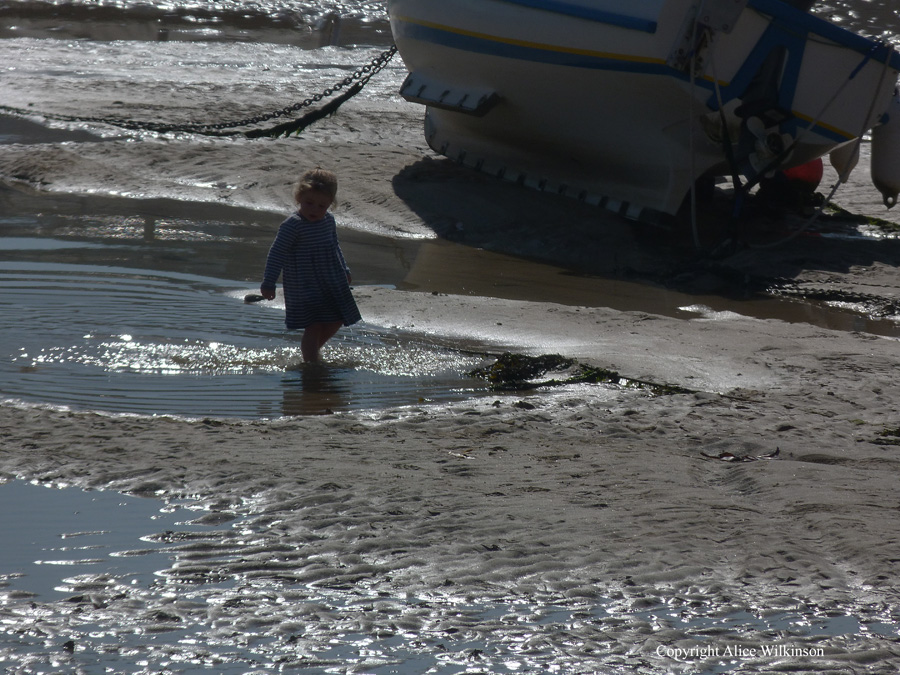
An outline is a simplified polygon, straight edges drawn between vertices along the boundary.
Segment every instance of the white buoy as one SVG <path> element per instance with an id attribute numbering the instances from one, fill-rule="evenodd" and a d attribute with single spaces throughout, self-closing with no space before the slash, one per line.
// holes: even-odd
<path id="1" fill-rule="evenodd" d="M 859 150 L 860 146 L 859 139 L 855 139 L 838 147 L 831 151 L 829 155 L 829 159 L 832 166 L 837 172 L 841 183 L 846 183 L 851 173 L 858 163 L 860 155 Z"/>
<path id="2" fill-rule="evenodd" d="M 873 184 L 882 193 L 886 207 L 891 208 L 897 203 L 897 199 L 900 194 L 900 95 L 896 92 L 888 108 L 886 122 L 872 129 L 871 171 Z"/>

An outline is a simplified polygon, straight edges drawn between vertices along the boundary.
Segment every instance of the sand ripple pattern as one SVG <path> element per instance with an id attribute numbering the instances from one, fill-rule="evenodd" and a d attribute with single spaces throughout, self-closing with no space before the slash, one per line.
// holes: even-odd
<path id="1" fill-rule="evenodd" d="M 898 614 L 889 589 L 869 573 L 892 548 L 867 532 L 865 500 L 883 499 L 892 488 L 860 450 L 838 464 L 791 452 L 772 460 L 729 462 L 707 458 L 717 452 L 759 457 L 769 443 L 704 442 L 698 416 L 756 416 L 759 429 L 771 422 L 765 404 L 749 400 L 734 404 L 689 394 L 669 399 L 663 416 L 654 397 L 622 391 L 602 403 L 585 390 L 543 399 L 530 410 L 505 397 L 493 404 L 449 406 L 441 412 L 424 408 L 266 423 L 154 421 L 3 408 L 4 444 L 29 455 L 26 471 L 14 451 L 1 457 L 0 472 L 51 484 L 61 476 L 77 477 L 75 484 L 178 500 L 193 494 L 189 524 L 147 531 L 146 546 L 161 546 L 172 562 L 145 585 L 103 571 L 67 576 L 61 585 L 66 599 L 53 602 L 8 592 L 0 610 L 6 629 L 3 655 L 18 674 L 52 663 L 68 673 L 87 663 L 119 672 L 140 672 L 139 667 L 179 672 L 258 673 L 290 668 L 315 672 L 466 672 L 647 673 L 894 673 Z M 837 471 L 847 488 L 845 495 L 812 491 L 809 473 L 833 482 Z M 803 476 L 791 495 L 776 489 L 781 480 Z M 116 458 L 100 468 L 97 457 Z M 839 505 L 856 498 L 852 511 Z"/>

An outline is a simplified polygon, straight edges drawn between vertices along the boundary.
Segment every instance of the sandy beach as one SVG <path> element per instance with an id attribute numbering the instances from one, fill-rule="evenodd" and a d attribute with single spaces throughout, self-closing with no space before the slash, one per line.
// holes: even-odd
<path id="1" fill-rule="evenodd" d="M 250 209 L 275 219 L 286 210 L 296 168 L 325 165 L 341 177 L 338 219 L 347 230 L 420 241 L 419 256 L 403 284 L 390 288 L 361 284 L 354 290 L 367 325 L 486 353 L 558 354 L 640 381 L 683 388 L 678 394 L 619 384 L 582 384 L 503 393 L 457 403 L 254 421 L 127 416 L 8 403 L 0 406 L 0 477 L 165 498 L 197 499 L 207 523 L 226 523 L 204 555 L 184 547 L 170 578 L 239 579 L 246 587 L 264 581 L 280 588 L 333 587 L 399 599 L 430 597 L 431 610 L 409 605 L 355 619 L 355 631 L 432 637 L 451 626 L 481 644 L 516 642 L 511 623 L 459 624 L 453 602 L 537 602 L 582 610 L 597 603 L 621 609 L 620 618 L 574 619 L 528 636 L 532 672 L 557 664 L 557 672 L 701 672 L 894 673 L 900 663 L 897 510 L 900 343 L 891 330 L 900 300 L 900 241 L 876 227 L 831 218 L 777 249 L 739 247 L 716 257 L 698 255 L 688 238 L 653 233 L 588 207 L 477 175 L 431 155 L 421 137 L 421 111 L 393 94 L 404 73 L 397 62 L 357 98 L 297 139 L 259 140 L 137 135 L 51 123 L 49 131 L 7 118 L 24 139 L 0 147 L 0 176 L 7 187 L 24 194 L 74 195 L 89 207 L 92 194 L 126 200 L 177 199 L 193 210 L 212 203 Z M 324 620 L 256 595 L 256 606 L 180 604 L 176 597 L 133 598 L 111 583 L 93 588 L 94 615 L 118 607 L 127 615 L 167 609 L 220 635 L 226 628 L 289 638 L 316 624 L 322 641 L 330 635 Z M 2 84 L 4 103 L 66 114 L 99 112 L 126 96 L 121 82 L 50 92 L 36 50 Z M 810 617 L 848 616 L 894 629 L 827 634 L 749 627 L 717 630 L 635 617 L 635 611 L 669 607 L 689 616 L 769 615 L 794 612 Z M 244 80 L 219 84 L 248 89 L 228 98 L 215 88 L 193 91 L 188 68 L 180 76 L 143 85 L 138 103 L 156 102 L 155 115 L 176 120 L 189 89 L 193 108 L 238 113 L 236 101 L 265 95 Z M 638 310 L 628 300 L 594 303 L 564 275 L 549 276 L 541 297 L 525 297 L 502 283 L 523 264 L 549 264 L 614 292 L 625 279 L 647 289 Z M 740 312 L 768 288 L 814 308 L 839 303 L 846 322 L 830 327 L 787 308 L 783 317 Z M 869 181 L 864 160 L 834 200 L 854 214 L 900 220 L 885 211 Z M 428 243 L 444 240 L 498 255 L 484 274 L 436 255 Z M 725 646 L 737 640 L 756 653 L 745 658 L 673 655 L 675 646 Z M 765 656 L 758 649 L 777 642 L 821 651 L 811 655 Z M 48 609 L 51 636 L 65 634 L 76 619 L 58 609 Z M 514 672 L 468 660 L 461 645 L 451 661 L 470 672 Z M 665 295 L 697 297 L 692 308 L 664 309 Z M 853 326 L 880 311 L 882 334 Z M 337 672 L 373 672 L 365 662 L 329 665 Z M 334 51 L 327 59 L 345 64 L 360 54 Z M 111 57 L 97 47 L 88 69 Z M 294 667 L 305 667 L 301 649 L 292 653 Z M 2 614 L 19 611 L 8 597 Z M 781 238 L 777 221 L 769 240 Z"/>

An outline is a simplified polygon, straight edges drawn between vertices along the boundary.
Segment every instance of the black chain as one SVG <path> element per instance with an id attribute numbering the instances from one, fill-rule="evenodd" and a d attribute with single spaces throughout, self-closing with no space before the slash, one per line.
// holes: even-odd
<path id="1" fill-rule="evenodd" d="M 274 119 L 289 115 L 308 107 L 329 97 L 350 85 L 358 82 L 358 87 L 353 87 L 353 94 L 358 93 L 371 78 L 385 67 L 397 51 L 397 46 L 393 46 L 334 85 L 304 100 L 278 110 L 235 121 L 212 123 L 197 123 L 171 124 L 115 118 L 75 116 L 47 113 L 40 113 L 10 106 L 0 105 L 0 110 L 20 115 L 37 115 L 54 120 L 106 124 L 132 130 L 141 130 L 165 133 L 178 132 L 197 133 L 211 135 L 236 135 L 244 132 L 237 131 L 223 133 L 224 130 L 255 125 Z"/>

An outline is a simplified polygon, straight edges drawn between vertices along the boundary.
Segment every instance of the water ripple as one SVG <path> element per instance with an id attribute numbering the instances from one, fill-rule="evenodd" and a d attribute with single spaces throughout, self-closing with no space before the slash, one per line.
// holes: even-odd
<path id="1" fill-rule="evenodd" d="M 480 361 L 477 357 L 430 345 L 416 343 L 363 326 L 345 330 L 326 348 L 322 367 L 303 367 L 297 336 L 280 331 L 281 316 L 271 308 L 247 306 L 234 298 L 233 286 L 222 288 L 223 281 L 190 275 L 135 269 L 41 263 L 0 263 L 0 352 L 9 356 L 0 367 L 4 374 L 3 397 L 121 413 L 265 417 L 414 404 L 426 400 L 458 400 L 482 392 L 483 384 L 464 375 Z"/>

